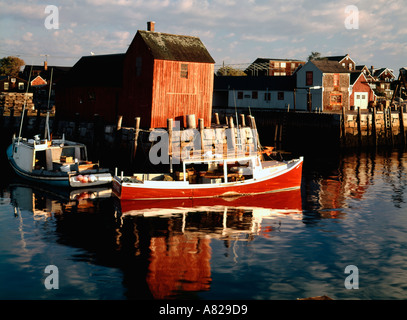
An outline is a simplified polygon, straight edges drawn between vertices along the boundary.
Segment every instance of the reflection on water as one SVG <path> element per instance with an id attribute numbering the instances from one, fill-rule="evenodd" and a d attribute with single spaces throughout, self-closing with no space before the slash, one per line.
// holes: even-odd
<path id="1" fill-rule="evenodd" d="M 36 297 L 64 299 L 161 299 L 174 298 L 229 299 L 233 298 L 254 299 L 293 299 L 300 297 L 326 294 L 338 298 L 348 298 L 351 293 L 343 288 L 343 266 L 363 257 L 358 263 L 361 267 L 372 268 L 373 262 L 375 270 L 365 270 L 364 286 L 373 285 L 381 270 L 390 268 L 388 261 L 397 261 L 397 273 L 406 276 L 407 258 L 400 250 L 407 248 L 407 219 L 402 214 L 406 207 L 406 153 L 395 152 L 381 155 L 366 153 L 324 158 L 306 158 L 302 189 L 258 196 L 223 199 L 156 201 L 121 201 L 111 196 L 111 189 L 98 189 L 70 193 L 46 189 L 13 181 L 2 188 L 1 207 L 1 237 L 19 244 L 9 247 L 0 245 L 0 257 L 5 261 L 0 273 L 18 265 L 24 250 L 33 253 L 23 261 L 25 265 L 44 266 L 52 263 L 64 269 L 59 292 L 48 292 L 34 280 L 30 294 L 17 291 L 13 297 L 22 299 Z M 407 279 L 389 284 L 396 291 L 389 293 L 387 285 L 375 293 L 361 290 L 349 298 L 406 298 L 403 288 L 407 287 Z M 31 249 L 44 241 L 54 254 L 36 255 Z M 386 248 L 386 261 L 379 258 Z M 32 220 L 25 218 L 27 213 L 31 214 Z M 3 293 L 2 298 L 9 297 Z"/>

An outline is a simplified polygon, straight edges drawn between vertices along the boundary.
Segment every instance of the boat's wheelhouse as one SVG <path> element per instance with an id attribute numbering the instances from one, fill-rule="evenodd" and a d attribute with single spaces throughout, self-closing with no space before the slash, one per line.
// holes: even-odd
<path id="1" fill-rule="evenodd" d="M 86 146 L 82 144 L 75 144 L 68 141 L 60 140 L 46 141 L 48 140 L 29 140 L 23 139 L 14 143 L 13 150 L 13 158 L 19 168 L 27 172 L 32 172 L 37 170 L 58 171 L 62 169 L 66 172 L 70 171 L 70 165 L 79 164 L 87 161 L 87 153 Z"/>

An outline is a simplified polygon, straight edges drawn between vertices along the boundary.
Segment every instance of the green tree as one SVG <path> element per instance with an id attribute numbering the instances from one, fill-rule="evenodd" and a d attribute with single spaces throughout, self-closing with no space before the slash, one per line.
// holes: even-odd
<path id="1" fill-rule="evenodd" d="M 322 60 L 323 58 L 321 57 L 321 53 L 319 52 L 311 52 L 311 53 L 308 57 L 308 61 L 313 60 Z"/>
<path id="2" fill-rule="evenodd" d="M 8 56 L 1 59 L 0 60 L 0 76 L 18 76 L 19 73 L 22 66 L 26 65 L 25 64 L 24 60 L 21 59 L 17 57 L 12 56 Z"/>
<path id="3" fill-rule="evenodd" d="M 246 76 L 246 72 L 245 74 L 244 71 L 230 67 L 231 66 L 224 66 L 220 68 L 216 73 L 217 76 Z"/>

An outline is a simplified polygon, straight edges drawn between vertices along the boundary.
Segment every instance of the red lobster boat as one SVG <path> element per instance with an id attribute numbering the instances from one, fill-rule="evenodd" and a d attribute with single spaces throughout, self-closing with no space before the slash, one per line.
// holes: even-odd
<path id="1" fill-rule="evenodd" d="M 207 158 L 187 159 L 182 161 L 182 171 L 173 174 L 165 173 L 145 174 L 141 173 L 131 176 L 115 175 L 113 182 L 113 192 L 119 199 L 126 200 L 184 199 L 188 199 L 243 196 L 291 190 L 300 188 L 302 176 L 303 157 L 288 161 L 261 161 L 260 157 L 257 155 L 226 158 Z"/>

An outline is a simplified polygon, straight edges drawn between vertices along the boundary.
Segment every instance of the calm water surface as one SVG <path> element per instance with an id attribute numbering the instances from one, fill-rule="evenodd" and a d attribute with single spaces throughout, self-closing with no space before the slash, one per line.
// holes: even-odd
<path id="1" fill-rule="evenodd" d="M 394 151 L 305 158 L 302 192 L 274 194 L 259 198 L 221 202 L 146 203 L 142 206 L 136 203 L 119 204 L 110 194 L 110 190 L 95 190 L 86 194 L 68 194 L 58 190 L 29 185 L 10 174 L 2 177 L 0 184 L 0 299 L 230 299 L 268 300 L 293 299 L 323 295 L 336 299 L 407 299 L 407 152 Z M 344 283 L 347 276 L 344 269 L 349 265 L 357 266 L 359 273 L 359 289 L 346 289 Z M 46 289 L 46 265 L 58 267 L 59 289 Z"/>

